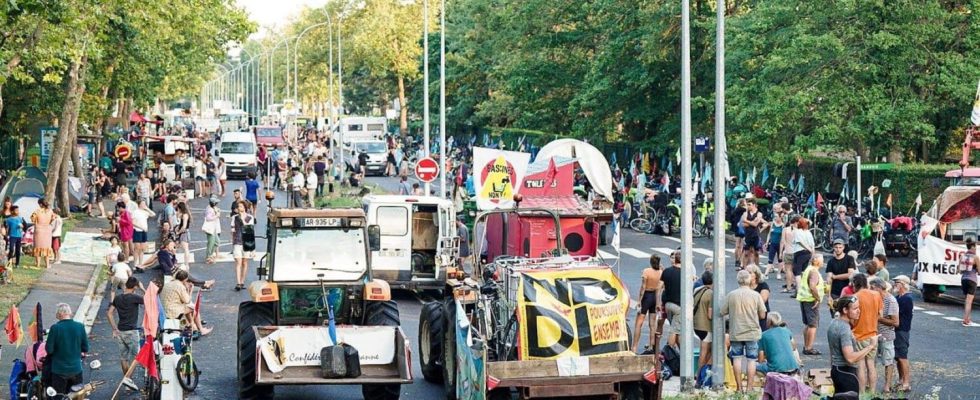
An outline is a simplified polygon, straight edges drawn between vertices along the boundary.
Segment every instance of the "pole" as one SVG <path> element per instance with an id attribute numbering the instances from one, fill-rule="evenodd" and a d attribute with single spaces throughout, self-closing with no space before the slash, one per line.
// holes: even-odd
<path id="1" fill-rule="evenodd" d="M 329 57 L 328 67 L 329 71 L 327 76 L 328 80 L 328 94 L 327 99 L 330 106 L 330 119 L 328 139 L 330 141 L 335 141 L 333 128 L 336 126 L 336 109 L 333 96 L 334 94 L 334 77 L 333 44 L 333 37 L 332 22 L 328 18 L 328 22 L 331 22 L 328 26 L 328 59 Z M 328 143 L 331 145 L 331 159 L 336 161 L 336 150 L 337 146 L 332 143 Z"/>
<path id="2" fill-rule="evenodd" d="M 426 157 L 430 156 L 430 108 L 429 101 L 430 97 L 429 92 L 429 50 L 428 37 L 429 33 L 428 0 L 423 0 L 423 22 L 424 32 L 423 36 L 424 74 L 424 110 L 423 114 L 424 118 L 424 134 L 423 153 Z M 426 182 L 424 188 L 425 195 L 430 195 L 430 184 Z"/>
<path id="3" fill-rule="evenodd" d="M 714 195 L 713 236 L 713 295 L 712 338 L 725 338 L 724 318 L 721 314 L 721 304 L 726 301 L 726 288 L 725 237 L 724 224 L 726 211 L 725 196 L 725 175 L 727 159 L 727 142 L 725 136 L 725 60 L 724 29 L 725 7 L 716 5 L 717 20 L 716 37 L 716 84 L 714 158 L 713 190 Z M 719 390 L 724 388 L 725 365 L 726 353 L 725 341 L 720 339 L 712 341 L 712 372 L 714 389 Z"/>
<path id="4" fill-rule="evenodd" d="M 857 155 L 856 158 L 856 166 L 857 188 L 856 192 L 857 202 L 857 216 L 861 217 L 862 213 L 863 191 L 862 187 L 861 170 L 861 156 Z"/>
<path id="5" fill-rule="evenodd" d="M 693 386 L 692 371 L 693 301 L 692 297 L 693 283 L 689 277 L 694 276 L 693 257 L 692 249 L 693 245 L 692 227 L 693 218 L 691 185 L 692 179 L 691 162 L 692 158 L 691 139 L 690 90 L 691 83 L 690 76 L 690 9 L 689 0 L 682 0 L 682 82 L 681 89 L 682 97 L 681 120 L 682 137 L 681 141 L 682 159 L 682 215 L 681 238 L 682 242 L 681 255 L 682 268 L 681 291 L 681 298 L 682 320 L 680 334 L 681 374 L 681 383 L 682 391 Z M 723 335 L 718 341 L 724 342 Z"/>
<path id="6" fill-rule="evenodd" d="M 344 113 L 343 83 L 342 56 L 342 42 L 341 27 L 338 26 L 337 36 L 338 46 L 338 97 L 339 103 L 338 107 L 339 111 L 338 113 L 341 118 Z M 342 172 L 341 177 L 343 181 L 343 176 L 346 171 L 346 164 L 344 164 L 343 139 L 343 129 L 342 127 L 337 130 L 340 134 L 340 140 L 338 143 L 341 163 L 340 166 Z"/>
<path id="7" fill-rule="evenodd" d="M 449 152 L 446 141 L 446 93 L 445 60 L 445 32 L 446 26 L 445 22 L 446 6 L 445 0 L 441 0 L 440 25 L 440 125 L 439 129 L 440 137 L 440 178 L 439 197 L 446 198 L 446 167 L 448 164 Z"/>

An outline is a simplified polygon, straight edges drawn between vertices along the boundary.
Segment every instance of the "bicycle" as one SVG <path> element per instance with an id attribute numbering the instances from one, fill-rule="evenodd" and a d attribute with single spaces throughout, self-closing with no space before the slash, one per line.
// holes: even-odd
<path id="1" fill-rule="evenodd" d="M 645 233 L 650 233 L 652 221 L 657 220 L 657 213 L 646 200 L 639 203 L 633 205 L 633 210 L 629 224 L 630 229 L 638 232 Z"/>
<path id="2" fill-rule="evenodd" d="M 696 200 L 695 213 L 695 217 L 693 223 L 693 237 L 712 237 L 713 231 L 714 205 L 710 198 L 705 199 L 705 195 L 698 195 Z"/>
<path id="3" fill-rule="evenodd" d="M 199 383 L 200 370 L 197 367 L 194 361 L 192 348 L 193 346 L 193 330 L 189 327 L 182 330 L 181 335 L 181 342 L 184 353 L 178 360 L 176 364 L 176 374 L 178 382 L 182 389 L 187 392 L 194 392 Z"/>

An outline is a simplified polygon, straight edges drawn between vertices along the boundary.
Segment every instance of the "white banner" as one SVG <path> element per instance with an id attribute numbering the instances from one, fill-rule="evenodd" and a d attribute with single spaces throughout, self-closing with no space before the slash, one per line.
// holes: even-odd
<path id="1" fill-rule="evenodd" d="M 257 344 L 270 371 L 277 374 L 288 367 L 299 366 L 320 366 L 320 350 L 333 344 L 329 336 L 328 327 L 281 327 L 267 336 L 259 340 Z M 392 362 L 395 356 L 395 327 L 381 326 L 341 326 L 336 328 L 337 342 L 349 344 L 358 350 L 361 365 L 386 365 Z"/>
<path id="2" fill-rule="evenodd" d="M 513 207 L 513 196 L 521 185 L 525 175 L 531 154 L 486 148 L 473 147 L 473 169 L 477 206 L 481 210 L 508 208 Z"/>
<path id="3" fill-rule="evenodd" d="M 957 286 L 961 286 L 961 274 L 958 268 L 958 261 L 960 257 L 966 250 L 965 246 L 952 243 L 931 235 L 924 238 L 920 237 L 918 243 L 918 261 L 916 265 L 918 283 L 927 284 Z"/>

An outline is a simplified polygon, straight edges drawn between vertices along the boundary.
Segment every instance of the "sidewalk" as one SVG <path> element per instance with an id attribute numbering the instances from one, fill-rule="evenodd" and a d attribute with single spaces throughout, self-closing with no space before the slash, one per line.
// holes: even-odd
<path id="1" fill-rule="evenodd" d="M 62 248 L 62 263 L 46 270 L 31 289 L 26 297 L 18 306 L 24 332 L 24 342 L 18 347 L 7 343 L 7 338 L 3 338 L 3 351 L 0 360 L 0 392 L 9 394 L 9 378 L 13 360 L 24 358 L 25 352 L 32 343 L 27 328 L 33 318 L 35 307 L 40 302 L 42 309 L 42 319 L 45 329 L 49 329 L 56 322 L 55 315 L 56 305 L 63 302 L 71 305 L 76 320 L 85 323 L 87 330 L 90 329 L 102 300 L 102 291 L 95 287 L 101 275 L 98 262 L 108 246 L 108 242 L 95 240 L 102 228 L 108 227 L 106 219 L 85 218 L 71 231 L 66 233 L 65 244 Z"/>

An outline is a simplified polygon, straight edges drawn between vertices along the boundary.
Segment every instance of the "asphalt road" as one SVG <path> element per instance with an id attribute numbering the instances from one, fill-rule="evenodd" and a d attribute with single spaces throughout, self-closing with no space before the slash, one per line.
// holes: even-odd
<path id="1" fill-rule="evenodd" d="M 944 398 L 972 397 L 980 385 L 980 381 L 973 372 L 980 358 L 980 327 L 962 327 L 957 319 L 962 316 L 961 306 L 956 304 L 926 304 L 918 296 L 912 330 L 910 356 L 913 368 L 913 387 L 917 395 L 929 393 L 938 385 Z M 218 280 L 214 290 L 205 294 L 202 314 L 209 325 L 215 328 L 213 334 L 194 343 L 195 359 L 203 372 L 198 390 L 189 397 L 205 399 L 235 398 L 237 394 L 236 357 L 236 324 L 238 303 L 248 300 L 247 292 L 233 292 L 234 274 L 232 262 L 221 262 L 211 265 L 195 261 L 190 268 L 195 276 Z M 680 239 L 623 231 L 620 254 L 606 245 L 601 249 L 604 257 L 621 270 L 621 275 L 634 295 L 639 288 L 639 277 L 651 254 L 665 255 L 680 245 Z M 417 336 L 420 301 L 410 294 L 396 292 L 403 328 L 412 342 L 414 384 L 402 386 L 402 399 L 437 399 L 442 397 L 442 387 L 423 381 L 417 360 Z M 103 363 L 103 369 L 94 373 L 94 378 L 117 382 L 122 373 L 116 365 L 119 359 L 117 347 L 104 316 L 108 301 L 106 297 L 99 317 L 92 329 L 92 351 Z M 300 399 L 361 399 L 361 389 L 355 386 L 296 386 L 276 388 L 277 398 Z M 768 283 L 776 289 L 770 300 L 771 308 L 782 313 L 795 333 L 797 342 L 802 344 L 801 326 L 798 303 L 785 294 L 778 293 L 779 284 L 773 275 Z M 807 368 L 824 368 L 829 366 L 829 360 L 825 328 L 829 323 L 827 311 L 822 309 L 821 324 L 815 347 L 825 356 L 803 356 Z M 194 215 L 191 249 L 201 262 L 206 237 L 200 230 L 206 199 L 193 199 L 191 204 Z M 695 239 L 695 265 L 699 269 L 712 246 L 709 238 Z M 896 258 L 890 265 L 891 275 L 911 274 L 912 259 Z M 223 218 L 222 252 L 230 252 L 228 218 Z M 377 183 L 390 190 L 396 188 L 397 180 L 393 178 L 369 178 L 369 182 Z M 259 208 L 257 233 L 264 233 L 266 204 L 263 200 Z M 728 291 L 736 286 L 733 265 L 729 264 L 726 285 Z M 113 388 L 100 389 L 92 399 L 109 399 Z M 222 211 L 230 208 L 230 194 L 221 203 Z M 228 190 L 241 186 L 241 181 L 231 181 Z M 285 204 L 285 196 L 280 192 L 276 204 Z M 151 278 L 151 274 L 136 275 L 146 282 Z M 258 249 L 265 249 L 264 240 L 259 238 Z M 250 279 L 254 279 L 254 261 L 250 272 Z M 119 398 L 139 398 L 131 393 Z M 980 312 L 974 312 L 974 320 L 980 320 Z"/>

